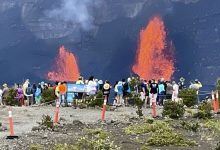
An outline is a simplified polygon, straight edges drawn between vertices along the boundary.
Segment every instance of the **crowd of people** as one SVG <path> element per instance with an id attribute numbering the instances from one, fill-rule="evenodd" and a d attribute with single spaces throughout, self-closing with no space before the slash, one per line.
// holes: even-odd
<path id="1" fill-rule="evenodd" d="M 84 97 L 97 94 L 100 91 L 106 99 L 108 103 L 110 102 L 109 98 L 111 93 L 114 94 L 113 99 L 113 105 L 120 106 L 125 106 L 129 105 L 129 98 L 131 98 L 134 93 L 139 95 L 140 99 L 144 102 L 145 106 L 149 105 L 152 106 L 153 101 L 158 105 L 163 105 L 165 99 L 170 99 L 173 101 L 178 101 L 179 91 L 186 87 L 184 78 L 180 78 L 179 82 L 171 81 L 166 81 L 162 78 L 158 80 L 153 79 L 148 81 L 143 79 L 131 77 L 118 81 L 117 80 L 113 86 L 108 80 L 104 80 L 106 81 L 95 79 L 94 76 L 90 76 L 87 81 L 80 76 L 74 84 L 79 85 L 86 85 L 87 92 L 82 93 L 75 93 L 75 98 L 80 99 L 84 98 Z M 56 82 L 53 84 L 42 82 L 35 84 L 34 82 L 32 85 L 28 79 L 22 84 L 15 84 L 12 88 L 16 91 L 16 95 L 14 98 L 16 99 L 20 106 L 27 106 L 36 104 L 38 105 L 41 103 L 43 91 L 49 88 L 54 89 L 54 93 L 58 100 L 61 105 L 65 105 L 67 102 L 67 93 L 68 91 L 67 82 Z M 9 93 L 9 86 L 5 83 L 1 89 L 0 87 L 0 105 L 5 105 L 7 96 Z M 198 95 L 199 90 L 202 86 L 201 82 L 197 79 L 190 84 L 189 88 L 195 89 Z M 136 82 L 133 81 L 136 80 Z"/>
<path id="2" fill-rule="evenodd" d="M 140 95 L 140 99 L 145 102 L 144 103 L 146 107 L 148 103 L 148 105 L 152 106 L 153 101 L 154 102 L 158 105 L 164 105 L 164 101 L 165 99 L 169 99 L 173 101 L 178 101 L 179 99 L 178 94 L 179 96 L 179 91 L 185 88 L 187 88 L 184 82 L 185 80 L 184 78 L 180 78 L 180 80 L 178 83 L 174 81 L 166 81 L 162 78 L 158 80 L 153 79 L 148 81 L 143 79 L 140 79 L 138 83 L 133 87 L 133 92 L 137 93 Z M 131 91 L 131 78 L 128 78 L 126 82 L 123 78 L 122 81 L 117 81 L 114 87 L 115 97 L 116 95 L 114 104 L 117 105 L 128 105 L 128 97 L 127 97 Z M 197 79 L 195 81 L 190 84 L 189 88 L 196 90 L 198 95 L 199 90 L 202 86 L 201 82 Z"/>
<path id="3" fill-rule="evenodd" d="M 114 98 L 113 105 L 120 106 L 125 105 L 125 106 L 129 105 L 129 98 L 131 98 L 132 94 L 135 93 L 140 95 L 140 99 L 145 102 L 145 107 L 147 104 L 151 106 L 154 101 L 157 105 L 163 105 L 165 99 L 170 99 L 173 101 L 178 101 L 179 99 L 178 94 L 179 96 L 179 91 L 185 88 L 187 88 L 185 82 L 185 80 L 182 76 L 178 82 L 172 81 L 166 81 L 162 78 L 158 80 L 154 80 L 154 79 L 148 81 L 143 79 L 131 77 L 117 81 L 116 81 L 114 85 L 110 85 L 112 84 L 107 80 L 104 82 L 101 80 L 95 79 L 92 75 L 89 79 L 84 81 L 82 77 L 80 77 L 76 84 L 86 84 L 91 87 L 89 88 L 91 89 L 95 89 L 91 92 L 86 94 L 91 95 L 95 94 L 99 91 L 102 91 L 103 94 L 106 98 L 108 102 L 109 100 L 109 96 L 111 91 L 115 92 L 114 93 Z M 191 82 L 189 88 L 193 89 L 197 91 L 197 94 L 199 94 L 199 90 L 202 86 L 201 82 L 197 79 L 195 79 L 195 80 Z M 139 81 L 134 84 L 131 80 L 135 80 Z"/>
<path id="4" fill-rule="evenodd" d="M 0 87 L 0 105 L 6 105 L 6 100 L 10 93 L 10 89 L 13 89 L 16 93 L 14 98 L 17 102 L 18 105 L 23 106 L 28 106 L 36 104 L 40 104 L 41 103 L 42 95 L 43 90 L 45 90 L 52 86 L 53 85 L 43 82 L 36 84 L 35 83 L 31 84 L 28 78 L 23 84 L 17 84 L 19 83 L 14 84 L 14 86 L 9 88 L 7 84 L 5 82 L 2 87 L 1 89 Z"/>

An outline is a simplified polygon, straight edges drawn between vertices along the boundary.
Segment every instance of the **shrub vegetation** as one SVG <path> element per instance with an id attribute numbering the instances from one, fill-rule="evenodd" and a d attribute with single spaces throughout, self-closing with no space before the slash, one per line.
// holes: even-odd
<path id="1" fill-rule="evenodd" d="M 190 89 L 184 89 L 180 91 L 179 95 L 180 99 L 181 97 L 183 101 L 183 104 L 187 106 L 188 107 L 194 106 L 197 102 L 197 97 L 196 90 Z"/>

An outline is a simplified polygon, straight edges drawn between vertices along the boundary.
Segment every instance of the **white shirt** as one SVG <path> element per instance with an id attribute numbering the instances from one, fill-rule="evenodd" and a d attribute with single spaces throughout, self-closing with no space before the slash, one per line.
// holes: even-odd
<path id="1" fill-rule="evenodd" d="M 90 96 L 90 93 L 92 95 L 96 93 L 96 89 L 97 83 L 94 81 L 89 81 L 88 83 L 87 90 L 87 94 L 88 92 Z"/>
<path id="2" fill-rule="evenodd" d="M 178 93 L 179 91 L 179 86 L 176 84 L 174 84 L 173 87 L 173 92 Z"/>
<path id="3" fill-rule="evenodd" d="M 114 91 L 117 93 L 118 91 L 118 85 L 119 84 L 115 85 Z"/>
<path id="4" fill-rule="evenodd" d="M 4 90 L 0 89 L 0 97 L 2 97 L 3 91 Z"/>

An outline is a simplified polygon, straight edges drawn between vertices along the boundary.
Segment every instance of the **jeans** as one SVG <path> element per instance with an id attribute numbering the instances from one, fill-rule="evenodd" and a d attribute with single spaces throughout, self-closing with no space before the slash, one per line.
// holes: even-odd
<path id="1" fill-rule="evenodd" d="M 59 102 L 60 104 L 64 104 L 65 102 L 65 94 L 60 94 L 59 98 Z"/>
<path id="2" fill-rule="evenodd" d="M 158 103 L 159 105 L 163 105 L 163 103 L 165 96 L 165 92 L 164 91 L 158 94 Z"/>

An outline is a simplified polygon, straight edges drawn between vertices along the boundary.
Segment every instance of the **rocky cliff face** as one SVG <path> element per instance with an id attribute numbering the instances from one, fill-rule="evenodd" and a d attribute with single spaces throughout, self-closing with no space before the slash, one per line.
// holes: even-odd
<path id="1" fill-rule="evenodd" d="M 220 43 L 220 1 L 216 0 L 209 1 L 205 0 L 111 0 L 104 1 L 98 0 L 46 0 L 1 0 L 0 7 L 0 66 L 3 71 L 0 75 L 0 79 L 12 82 L 17 81 L 27 77 L 35 79 L 43 78 L 43 76 L 50 67 L 60 45 L 64 45 L 78 56 L 80 70 L 84 76 L 93 74 L 101 78 L 117 79 L 129 75 L 131 71 L 130 66 L 133 64 L 137 47 L 139 32 L 142 27 L 146 26 L 150 18 L 154 15 L 161 15 L 165 22 L 169 36 L 176 48 L 176 70 L 175 77 L 184 76 L 190 79 L 199 78 L 207 84 L 212 84 L 219 74 L 219 67 L 220 61 L 218 60 Z"/>

